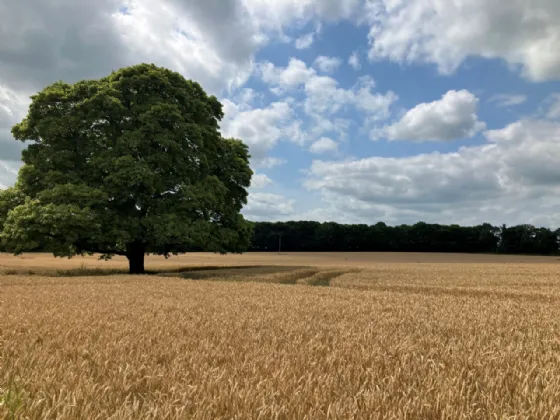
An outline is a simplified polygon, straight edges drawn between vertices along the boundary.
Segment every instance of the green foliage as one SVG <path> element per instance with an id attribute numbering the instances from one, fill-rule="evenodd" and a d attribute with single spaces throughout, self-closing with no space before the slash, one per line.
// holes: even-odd
<path id="1" fill-rule="evenodd" d="M 0 414 L 3 414 L 5 419 L 10 420 L 14 420 L 19 418 L 20 413 L 24 406 L 25 394 L 21 388 L 17 386 L 16 382 L 10 381 L 6 389 L 0 388 Z"/>
<path id="2" fill-rule="evenodd" d="M 13 187 L 8 189 L 0 190 L 0 227 L 3 226 L 6 221 L 8 214 L 11 210 L 25 202 L 25 195 L 17 188 Z"/>
<path id="3" fill-rule="evenodd" d="M 547 228 L 536 228 L 530 225 L 523 225 L 498 228 L 486 223 L 478 226 L 468 226 L 429 224 L 422 222 L 410 225 L 389 226 L 381 222 L 374 225 L 344 225 L 331 222 L 323 223 L 307 221 L 296 222 L 291 221 L 278 223 L 260 222 L 253 222 L 254 232 L 251 247 L 251 251 L 278 251 L 280 235 L 282 240 L 282 250 L 288 252 L 300 251 L 311 252 L 320 251 L 369 252 L 373 251 L 392 252 L 438 252 L 483 253 L 534 254 L 549 255 L 558 253 L 560 230 L 554 232 Z"/>
<path id="4" fill-rule="evenodd" d="M 13 209 L 25 202 L 25 195 L 17 188 L 13 187 L 8 189 L 0 190 L 0 232 L 1 232 L 5 224 L 8 217 L 8 213 Z M 0 252 L 3 252 L 5 250 L 2 241 L 0 241 Z"/>
<path id="5" fill-rule="evenodd" d="M 144 64 L 119 70 L 100 80 L 85 80 L 72 85 L 61 82 L 54 83 L 34 96 L 27 117 L 12 129 L 15 139 L 32 142 L 22 154 L 24 165 L 20 171 L 16 188 L 3 191 L 0 197 L 0 220 L 3 226 L 2 237 L 5 247 L 17 253 L 42 247 L 51 250 L 57 257 L 88 253 L 99 253 L 108 258 L 114 254 L 125 255 L 138 264 L 134 271 L 143 271 L 144 253 L 169 254 L 201 249 L 225 253 L 243 251 L 249 244 L 252 229 L 239 213 L 246 200 L 252 174 L 248 162 L 248 147 L 238 140 L 221 138 L 218 123 L 223 116 L 221 103 L 213 96 L 208 96 L 199 84 L 184 79 L 180 74 L 151 65 Z"/>
<path id="6" fill-rule="evenodd" d="M 516 254 L 555 254 L 558 250 L 558 237 L 557 233 L 545 228 L 537 228 L 531 225 L 525 224 L 510 227 L 502 226 L 500 233 L 500 242 L 498 248 L 499 253 Z"/>

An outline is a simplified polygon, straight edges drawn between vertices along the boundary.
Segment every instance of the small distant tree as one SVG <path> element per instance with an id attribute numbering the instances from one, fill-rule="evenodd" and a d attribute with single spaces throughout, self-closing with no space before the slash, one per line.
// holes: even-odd
<path id="1" fill-rule="evenodd" d="M 86 80 L 73 84 L 57 82 L 33 96 L 27 117 L 11 130 L 17 140 L 31 142 L 22 155 L 23 163 L 16 186 L 0 193 L 0 225 L 2 242 L 5 248 L 16 254 L 39 248 L 50 250 L 58 257 L 98 253 L 104 258 L 120 255 L 128 257 L 130 273 L 144 273 L 144 257 L 147 252 L 166 256 L 193 250 L 208 250 L 223 253 L 244 251 L 250 242 L 251 228 L 239 213 L 246 200 L 252 174 L 249 165 L 248 147 L 238 140 L 222 138 L 218 125 L 223 115 L 221 103 L 213 96 L 208 96 L 198 83 L 186 80 L 178 73 L 152 65 L 143 64 L 119 70 L 99 80 Z"/>

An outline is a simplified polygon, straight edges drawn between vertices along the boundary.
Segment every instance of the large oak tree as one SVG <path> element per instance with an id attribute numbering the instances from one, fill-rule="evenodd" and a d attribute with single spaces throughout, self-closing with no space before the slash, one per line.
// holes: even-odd
<path id="1" fill-rule="evenodd" d="M 56 82 L 33 97 L 27 117 L 12 129 L 13 136 L 18 140 L 31 143 L 22 154 L 24 165 L 20 170 L 16 186 L 0 193 L 0 218 L 4 248 L 16 253 L 44 248 L 59 256 L 97 253 L 106 258 L 120 254 L 128 258 L 131 273 L 144 273 L 144 254 L 151 253 L 166 255 L 195 250 L 207 250 L 224 253 L 245 251 L 250 239 L 250 226 L 239 213 L 245 203 L 252 174 L 247 147 L 239 140 L 222 138 L 218 124 L 223 116 L 222 106 L 214 96 L 208 96 L 198 83 L 187 80 L 178 73 L 152 65 L 142 64 L 117 71 L 99 80 L 86 80 L 73 84 Z"/>

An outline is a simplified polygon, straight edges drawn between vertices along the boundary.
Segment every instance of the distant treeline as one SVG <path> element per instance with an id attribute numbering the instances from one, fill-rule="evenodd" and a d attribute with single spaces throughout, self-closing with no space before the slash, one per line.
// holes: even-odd
<path id="1" fill-rule="evenodd" d="M 486 223 L 478 226 L 464 227 L 457 225 L 443 225 L 420 222 L 412 225 L 389 226 L 381 222 L 370 226 L 363 224 L 346 225 L 332 222 L 324 223 L 309 221 L 271 223 L 267 222 L 254 222 L 254 232 L 250 251 L 257 251 L 314 252 L 329 251 L 356 252 L 360 251 L 397 252 L 439 252 L 526 254 L 551 255 L 558 253 L 560 229 L 555 231 L 545 228 L 538 228 L 531 225 L 504 226 L 498 227 Z"/>

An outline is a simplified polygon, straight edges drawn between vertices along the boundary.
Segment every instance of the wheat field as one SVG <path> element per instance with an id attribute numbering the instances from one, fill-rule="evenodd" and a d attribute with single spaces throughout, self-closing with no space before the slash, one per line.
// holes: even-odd
<path id="1" fill-rule="evenodd" d="M 559 258 L 400 254 L 251 254 L 223 257 L 203 253 L 166 260 L 150 257 L 147 264 L 159 273 L 137 277 L 119 274 L 101 275 L 124 269 L 124 261 L 98 262 L 94 258 L 61 260 L 44 255 L 0 256 L 0 338 L 0 418 L 7 419 L 559 419 L 560 415 L 560 264 Z"/>

